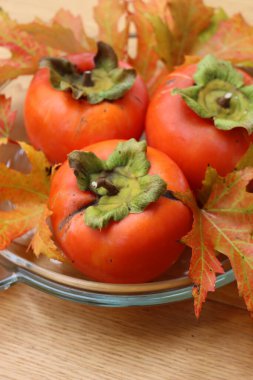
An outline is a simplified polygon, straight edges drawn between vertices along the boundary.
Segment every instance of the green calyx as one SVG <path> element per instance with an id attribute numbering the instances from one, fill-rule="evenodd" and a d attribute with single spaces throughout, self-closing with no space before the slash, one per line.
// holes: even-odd
<path id="1" fill-rule="evenodd" d="M 57 90 L 71 92 L 74 99 L 78 100 L 84 98 L 91 104 L 96 104 L 101 102 L 104 100 L 115 100 L 121 98 L 134 84 L 136 76 L 136 71 L 133 69 L 126 69 L 118 67 L 118 59 L 112 47 L 103 42 L 97 42 L 98 50 L 94 60 L 95 65 L 94 69 L 84 72 L 80 72 L 74 64 L 67 60 L 62 58 L 44 58 L 40 63 L 40 67 L 47 67 L 50 71 L 50 81 L 52 86 Z"/>
<path id="2" fill-rule="evenodd" d="M 218 60 L 213 55 L 208 55 L 199 63 L 198 68 L 194 76 L 195 85 L 184 89 L 174 89 L 173 94 L 180 94 L 190 108 L 202 118 L 213 118 L 215 126 L 219 129 L 224 130 L 230 130 L 236 127 L 244 127 L 250 135 L 253 131 L 253 86 L 245 86 L 243 75 L 234 68 L 230 62 Z"/>
<path id="3" fill-rule="evenodd" d="M 106 226 L 111 221 L 120 221 L 131 213 L 141 213 L 149 204 L 158 200 L 160 196 L 166 192 L 167 187 L 166 182 L 157 175 L 149 175 L 150 164 L 146 157 L 146 144 L 144 141 L 138 142 L 133 139 L 126 142 L 119 143 L 114 151 L 107 160 L 101 160 L 94 154 L 90 152 L 80 151 L 73 151 L 68 157 L 70 167 L 74 169 L 74 173 L 77 179 L 78 187 L 84 191 L 90 191 L 96 195 L 97 199 L 96 203 L 86 208 L 85 215 L 85 224 L 96 229 L 101 229 Z"/>

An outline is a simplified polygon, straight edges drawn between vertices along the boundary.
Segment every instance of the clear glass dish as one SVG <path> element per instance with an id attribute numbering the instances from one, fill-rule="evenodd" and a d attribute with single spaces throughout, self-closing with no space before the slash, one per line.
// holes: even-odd
<path id="1" fill-rule="evenodd" d="M 153 305 L 168 303 L 184 300 L 192 297 L 192 285 L 188 275 L 187 277 L 190 257 L 190 252 L 186 249 L 179 260 L 169 271 L 156 281 L 143 284 L 120 285 L 102 283 L 89 280 L 79 273 L 69 263 L 60 263 L 42 256 L 36 258 L 31 252 L 27 251 L 27 243 L 29 240 L 29 235 L 12 243 L 8 248 L 0 252 L 0 290 L 5 290 L 17 283 L 24 283 L 40 290 L 59 297 L 65 299 L 85 304 L 116 307 L 130 306 Z M 18 109 L 17 125 L 13 132 L 12 139 L 26 139 L 23 126 L 22 113 L 24 97 L 30 78 L 24 77 L 8 84 L 2 92 L 13 98 L 13 109 Z M 20 153 L 15 160 L 17 152 L 8 147 L 0 152 L 0 160 L 12 165 L 14 168 L 16 164 L 22 170 L 26 170 L 25 166 L 27 162 L 25 157 L 21 158 Z M 218 288 L 234 281 L 234 275 L 228 261 L 224 257 L 223 264 L 225 269 L 225 273 L 217 277 L 216 287 Z"/>

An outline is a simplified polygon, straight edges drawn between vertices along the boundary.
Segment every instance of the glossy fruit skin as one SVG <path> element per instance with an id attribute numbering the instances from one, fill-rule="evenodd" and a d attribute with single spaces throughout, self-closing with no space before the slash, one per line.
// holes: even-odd
<path id="1" fill-rule="evenodd" d="M 131 214 L 119 222 L 110 222 L 108 226 L 99 231 L 88 227 L 84 222 L 84 211 L 77 212 L 94 199 L 94 195 L 89 192 L 84 192 L 78 189 L 76 179 L 67 162 L 65 162 L 55 175 L 52 184 L 49 202 L 49 206 L 53 213 L 51 219 L 55 238 L 66 255 L 77 269 L 90 278 L 98 281 L 114 283 L 139 283 L 149 281 L 156 278 L 167 270 L 179 257 L 185 247 L 178 241 L 191 229 L 192 215 L 188 208 L 179 201 L 162 197 L 156 202 L 148 206 L 142 214 Z M 176 164 L 163 153 L 148 147 L 147 157 L 151 164 L 150 174 L 159 174 L 168 184 L 168 188 L 177 191 L 186 191 L 188 185 L 183 174 Z M 115 148 L 119 142 L 118 140 L 99 142 L 84 149 L 94 152 L 99 158 L 106 159 Z"/>
<path id="2" fill-rule="evenodd" d="M 204 119 L 200 117 L 190 109 L 180 95 L 172 95 L 171 92 L 174 88 L 183 88 L 194 85 L 193 76 L 197 69 L 196 65 L 185 66 L 170 74 L 166 77 L 161 85 L 156 91 L 151 100 L 148 108 L 146 120 L 146 132 L 147 140 L 149 145 L 162 151 L 169 155 L 178 165 L 183 171 L 190 185 L 194 190 L 199 189 L 204 178 L 207 166 L 210 165 L 216 169 L 220 175 L 224 176 L 233 170 L 236 165 L 249 146 L 251 139 L 246 130 L 242 128 L 238 128 L 228 131 L 222 131 L 217 129 L 211 119 Z M 249 76 L 243 73 L 245 80 L 245 84 L 253 84 L 253 79 Z"/>
<path id="3" fill-rule="evenodd" d="M 26 130 L 30 141 L 37 149 L 43 150 L 49 160 L 53 163 L 63 162 L 66 158 L 68 153 L 75 149 L 80 149 L 87 145 L 100 141 L 111 139 L 128 139 L 132 137 L 138 139 L 142 133 L 144 128 L 145 115 L 148 102 L 148 96 L 146 87 L 142 79 L 138 75 L 132 88 L 120 99 L 113 101 L 104 101 L 98 104 L 94 105 L 89 104 L 85 99 L 81 100 L 74 100 L 70 93 L 59 91 L 52 87 L 49 80 L 49 72 L 48 68 L 41 68 L 35 75 L 29 87 L 26 98 L 25 104 L 24 115 Z M 85 53 L 71 56 L 67 58 L 78 67 L 82 71 L 90 70 L 94 67 L 93 54 Z M 130 67 L 123 63 L 120 63 L 120 67 Z"/>

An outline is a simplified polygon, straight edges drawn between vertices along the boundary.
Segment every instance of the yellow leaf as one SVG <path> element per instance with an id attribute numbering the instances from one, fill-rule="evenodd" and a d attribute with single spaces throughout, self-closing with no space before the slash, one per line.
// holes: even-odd
<path id="1" fill-rule="evenodd" d="M 113 47 L 118 57 L 121 59 L 126 57 L 129 34 L 129 21 L 127 17 L 127 12 L 128 6 L 126 1 L 118 0 L 99 0 L 98 5 L 94 9 L 94 18 L 98 25 L 99 30 L 98 39 L 103 41 L 107 43 Z"/>
<path id="2" fill-rule="evenodd" d="M 48 217 L 53 213 L 45 206 L 43 211 L 40 216 L 36 229 L 35 233 L 33 237 L 30 245 L 35 255 L 38 256 L 42 253 L 43 254 L 50 258 L 56 259 L 60 261 L 64 261 L 63 254 L 59 250 L 56 245 L 52 239 L 52 233 L 47 222 Z"/>
<path id="3" fill-rule="evenodd" d="M 4 249 L 14 240 L 30 230 L 34 230 L 35 234 L 31 242 L 34 252 L 37 256 L 42 252 L 49 257 L 57 259 L 63 258 L 53 241 L 49 227 L 46 222 L 50 212 L 47 208 L 47 204 L 51 182 L 50 165 L 42 152 L 37 151 L 31 146 L 23 142 L 16 142 L 19 146 L 26 154 L 31 166 L 31 170 L 26 174 L 9 167 L 2 163 L 0 165 L 0 204 L 1 208 L 0 213 L 0 249 Z M 7 143 L 7 139 L 0 139 L 0 146 Z"/>

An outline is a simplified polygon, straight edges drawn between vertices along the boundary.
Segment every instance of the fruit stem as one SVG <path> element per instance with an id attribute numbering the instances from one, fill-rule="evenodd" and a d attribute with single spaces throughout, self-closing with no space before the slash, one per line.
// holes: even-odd
<path id="1" fill-rule="evenodd" d="M 109 196 L 117 195 L 119 191 L 117 187 L 110 182 L 110 181 L 105 178 L 101 177 L 102 178 L 98 178 L 97 181 L 94 181 L 91 183 L 92 187 L 96 188 L 100 188 L 102 187 L 106 189 L 108 193 Z"/>
<path id="2" fill-rule="evenodd" d="M 83 85 L 86 87 L 92 87 L 94 86 L 94 82 L 92 80 L 92 72 L 88 70 L 84 72 L 83 77 Z"/>
<path id="3" fill-rule="evenodd" d="M 228 109 L 230 106 L 231 101 L 233 94 L 230 92 L 227 93 L 223 96 L 218 98 L 217 100 L 217 104 L 223 108 Z"/>

